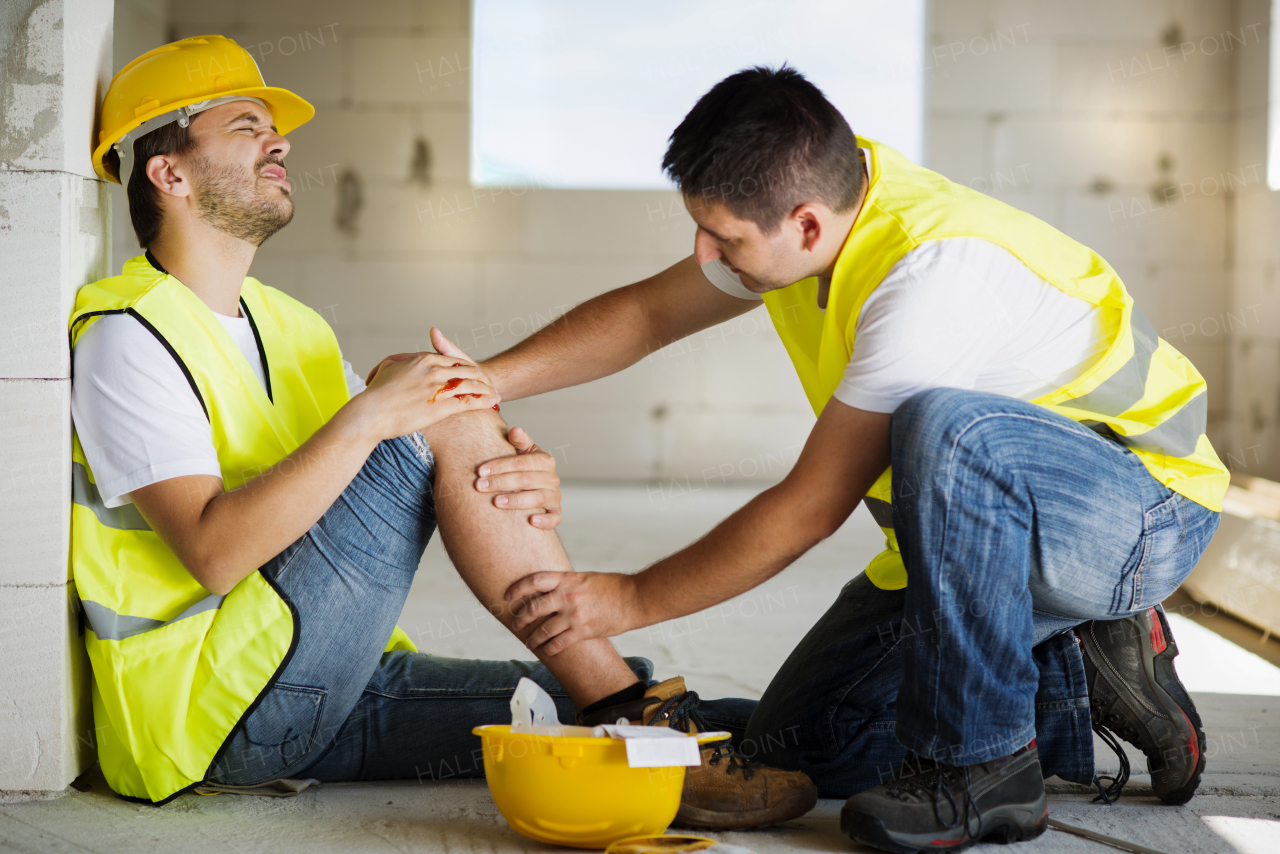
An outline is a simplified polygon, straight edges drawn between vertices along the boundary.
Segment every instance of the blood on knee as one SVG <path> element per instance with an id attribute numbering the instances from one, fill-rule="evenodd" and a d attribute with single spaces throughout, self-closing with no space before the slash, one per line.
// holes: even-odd
<path id="1" fill-rule="evenodd" d="M 436 391 L 428 401 L 428 404 L 435 404 L 440 394 L 455 390 L 462 382 L 464 378 L 452 378 L 445 383 L 441 388 Z M 479 398 L 483 396 L 475 393 L 465 393 L 451 396 L 459 399 L 470 398 Z M 492 408 L 496 411 L 500 411 L 499 404 L 494 404 Z M 466 363 L 454 363 L 452 367 L 464 366 Z"/>

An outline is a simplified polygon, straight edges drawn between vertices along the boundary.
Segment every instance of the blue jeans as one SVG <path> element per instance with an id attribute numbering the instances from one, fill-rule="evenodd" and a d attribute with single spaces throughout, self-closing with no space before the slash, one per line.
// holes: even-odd
<path id="1" fill-rule="evenodd" d="M 909 581 L 904 591 L 879 591 L 862 575 L 854 579 L 791 655 L 762 697 L 745 735 L 766 762 L 807 771 L 824 797 L 845 797 L 892 778 L 907 751 L 957 765 L 997 759 L 1036 739 L 1044 773 L 1087 785 L 1093 774 L 1093 742 L 1082 656 L 1070 628 L 1089 620 L 1122 619 L 1167 598 L 1192 570 L 1218 524 L 1219 515 L 1163 486 L 1124 446 L 1049 410 L 1006 397 L 950 388 L 921 393 L 904 403 L 892 416 L 893 518 Z"/>
<path id="2" fill-rule="evenodd" d="M 419 780 L 483 776 L 479 738 L 471 734 L 472 726 L 510 722 L 509 700 L 521 676 L 535 680 L 555 699 L 561 720 L 571 721 L 577 708 L 550 672 L 539 662 L 454 659 L 400 650 L 383 653 L 436 524 L 433 497 L 434 462 L 424 444 L 422 453 L 406 438 L 381 442 L 357 476 L 324 515 L 305 535 L 262 568 L 294 603 L 301 628 L 296 649 L 276 681 L 244 715 L 207 776 L 213 782 L 232 785 L 256 785 L 282 777 L 312 777 L 326 782 L 415 778 Z M 741 733 L 756 703 L 733 699 L 704 702 L 703 712 L 717 727 Z M 638 678 L 651 683 L 652 664 L 643 658 L 626 659 Z"/>

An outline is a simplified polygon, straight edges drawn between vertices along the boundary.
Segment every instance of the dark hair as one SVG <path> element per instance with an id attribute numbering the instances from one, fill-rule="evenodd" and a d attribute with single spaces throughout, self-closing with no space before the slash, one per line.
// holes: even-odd
<path id="1" fill-rule="evenodd" d="M 141 136 L 134 143 L 133 171 L 127 189 L 127 194 L 130 216 L 139 245 L 146 250 L 159 234 L 163 214 L 161 207 L 159 190 L 151 183 L 146 174 L 146 165 L 151 158 L 158 155 L 185 154 L 196 146 L 189 127 L 181 127 L 176 121 Z M 119 156 L 112 147 L 106 154 L 105 161 L 110 170 L 119 177 Z"/>
<path id="2" fill-rule="evenodd" d="M 662 167 L 686 196 L 723 202 L 734 215 L 754 222 L 766 233 L 773 232 L 798 204 L 819 200 L 837 212 L 847 211 L 856 203 L 863 181 L 857 141 L 844 117 L 817 88 L 794 69 L 784 65 L 776 70 L 758 66 L 735 74 L 718 83 L 698 101 L 671 136 Z"/>

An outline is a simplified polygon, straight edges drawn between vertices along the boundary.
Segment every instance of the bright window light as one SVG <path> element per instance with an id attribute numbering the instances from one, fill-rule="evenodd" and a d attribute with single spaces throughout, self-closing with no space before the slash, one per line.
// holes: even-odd
<path id="1" fill-rule="evenodd" d="M 887 143 L 919 163 L 923 152 L 924 0 L 815 0 L 801 5 L 785 0 L 739 3 L 722 0 L 653 0 L 644 4 L 591 2 L 587 0 L 474 0 L 471 178 L 479 187 L 512 184 L 581 189 L 651 189 L 671 187 L 659 168 L 669 135 L 700 96 L 722 78 L 749 66 L 790 64 L 820 88 L 843 113 L 856 133 Z"/>
<path id="2" fill-rule="evenodd" d="M 1239 854 L 1269 854 L 1276 850 L 1277 843 L 1280 839 L 1280 822 L 1268 819 L 1219 815 L 1201 816 L 1202 821 L 1229 845 L 1231 850 Z M 1230 745 L 1230 736 L 1234 734 L 1230 732 L 1224 740 Z M 1242 731 L 1251 735 L 1254 731 L 1246 729 Z"/>

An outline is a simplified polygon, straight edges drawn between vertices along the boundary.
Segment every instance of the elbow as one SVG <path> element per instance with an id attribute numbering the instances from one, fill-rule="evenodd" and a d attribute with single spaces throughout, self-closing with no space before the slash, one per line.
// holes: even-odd
<path id="1" fill-rule="evenodd" d="M 200 585 L 211 593 L 223 597 L 229 593 L 236 589 L 236 585 L 219 581 L 217 583 L 207 584 L 202 581 Z"/>
<path id="2" fill-rule="evenodd" d="M 811 518 L 806 534 L 812 546 L 834 535 L 840 528 L 847 517 L 834 512 L 821 512 L 816 514 Z"/>
<path id="3" fill-rule="evenodd" d="M 848 518 L 850 511 L 841 506 L 840 502 L 825 502 L 808 500 L 808 497 L 794 494 L 780 496 L 783 500 L 783 506 L 793 508 L 791 514 L 791 526 L 797 545 L 806 550 L 835 534 Z"/>
<path id="4" fill-rule="evenodd" d="M 225 565 L 225 561 L 210 557 L 191 557 L 182 559 L 183 564 L 189 573 L 198 583 L 212 594 L 223 596 L 229 594 L 238 581 L 231 568 Z"/>
<path id="5" fill-rule="evenodd" d="M 192 574 L 201 585 L 212 594 L 224 597 L 230 593 L 235 584 L 227 580 L 211 577 L 202 577 L 197 575 L 193 572 Z"/>
<path id="6" fill-rule="evenodd" d="M 798 478 L 793 470 L 781 483 L 766 490 L 756 499 L 763 502 L 766 514 L 786 519 L 786 526 L 795 537 L 806 542 L 806 547 L 810 547 L 831 536 L 841 527 L 851 512 L 838 497 L 816 494 L 809 484 Z"/>

